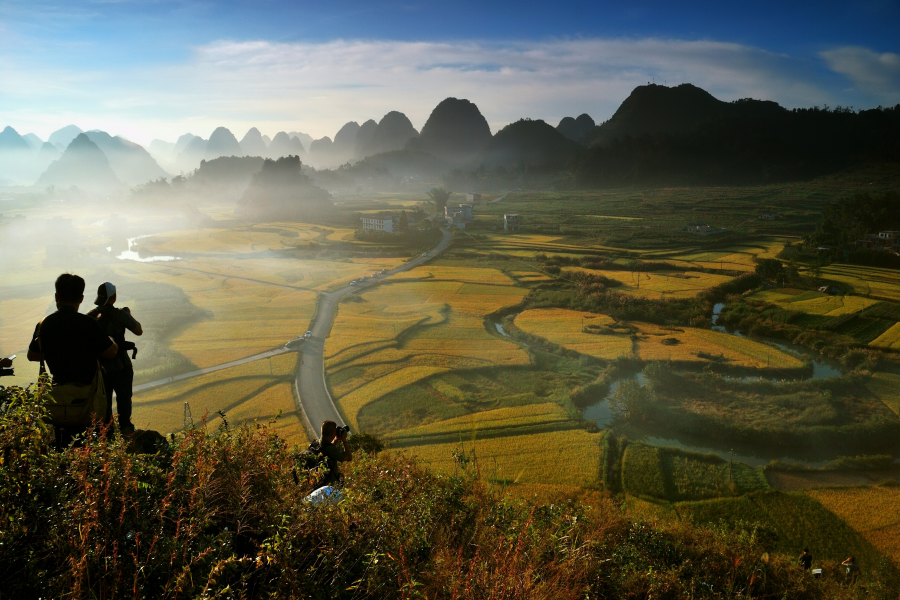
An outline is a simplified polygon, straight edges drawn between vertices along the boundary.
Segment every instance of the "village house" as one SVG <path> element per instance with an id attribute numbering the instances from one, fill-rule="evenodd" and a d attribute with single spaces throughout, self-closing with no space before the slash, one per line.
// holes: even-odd
<path id="1" fill-rule="evenodd" d="M 504 231 L 519 231 L 520 227 L 520 216 L 517 214 L 503 214 L 504 226 Z"/>
<path id="2" fill-rule="evenodd" d="M 363 215 L 361 218 L 363 231 L 383 231 L 389 233 L 393 233 L 395 230 L 395 219 L 391 213 L 377 213 L 379 214 Z"/>

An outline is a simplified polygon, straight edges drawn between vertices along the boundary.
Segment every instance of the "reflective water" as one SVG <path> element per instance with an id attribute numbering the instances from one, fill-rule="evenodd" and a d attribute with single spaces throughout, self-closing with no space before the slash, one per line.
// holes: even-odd
<path id="1" fill-rule="evenodd" d="M 116 256 L 117 259 L 134 261 L 139 262 L 169 262 L 179 260 L 178 256 L 155 255 L 141 257 L 138 251 L 134 250 L 135 242 L 141 239 L 151 237 L 156 234 L 150 234 L 127 239 L 128 245 L 128 249 Z"/>

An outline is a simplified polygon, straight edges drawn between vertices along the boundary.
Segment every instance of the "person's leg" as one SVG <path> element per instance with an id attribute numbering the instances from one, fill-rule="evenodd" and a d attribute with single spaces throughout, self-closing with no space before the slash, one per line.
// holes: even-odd
<path id="1" fill-rule="evenodd" d="M 116 401 L 117 411 L 119 415 L 119 428 L 122 433 L 134 433 L 134 427 L 131 422 L 132 410 L 132 395 L 133 379 L 134 375 L 133 371 L 129 370 L 122 373 L 117 377 L 116 388 Z"/>

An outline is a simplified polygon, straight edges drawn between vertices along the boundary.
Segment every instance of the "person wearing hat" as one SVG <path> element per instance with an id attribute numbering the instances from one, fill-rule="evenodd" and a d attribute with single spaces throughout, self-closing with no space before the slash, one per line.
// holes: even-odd
<path id="1" fill-rule="evenodd" d="M 104 382 L 106 390 L 107 408 L 106 423 L 112 418 L 112 399 L 115 392 L 117 409 L 119 417 L 118 423 L 119 431 L 124 435 L 133 434 L 135 428 L 131 421 L 132 409 L 132 389 L 134 373 L 132 363 L 126 349 L 135 346 L 125 341 L 125 331 L 129 331 L 140 337 L 143 332 L 141 325 L 132 316 L 129 307 L 115 308 L 116 288 L 112 283 L 106 282 L 99 286 L 95 302 L 96 308 L 87 313 L 90 317 L 96 318 L 101 328 L 118 345 L 118 351 L 114 358 L 100 360 L 105 372 Z"/>

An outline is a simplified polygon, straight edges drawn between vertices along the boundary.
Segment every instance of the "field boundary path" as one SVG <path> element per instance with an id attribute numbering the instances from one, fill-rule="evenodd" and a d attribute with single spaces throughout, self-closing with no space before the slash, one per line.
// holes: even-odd
<path id="1" fill-rule="evenodd" d="M 436 247 L 427 253 L 418 257 L 375 278 L 361 280 L 357 285 L 349 285 L 335 291 L 322 293 L 317 311 L 311 329 L 311 336 L 301 347 L 301 356 L 296 373 L 294 389 L 297 408 L 310 435 L 314 438 L 318 437 L 320 424 L 326 420 L 332 420 L 341 425 L 345 423 L 328 391 L 325 379 L 324 358 L 325 340 L 330 334 L 338 304 L 343 297 L 357 290 L 379 283 L 390 276 L 417 267 L 443 252 L 449 245 L 453 236 L 449 230 L 441 230 L 442 240 Z"/>
<path id="2" fill-rule="evenodd" d="M 138 385 L 133 386 L 133 391 L 136 392 L 187 379 L 229 368 L 291 352 L 295 352 L 296 350 L 284 346 L 236 360 L 205 368 Z"/>

